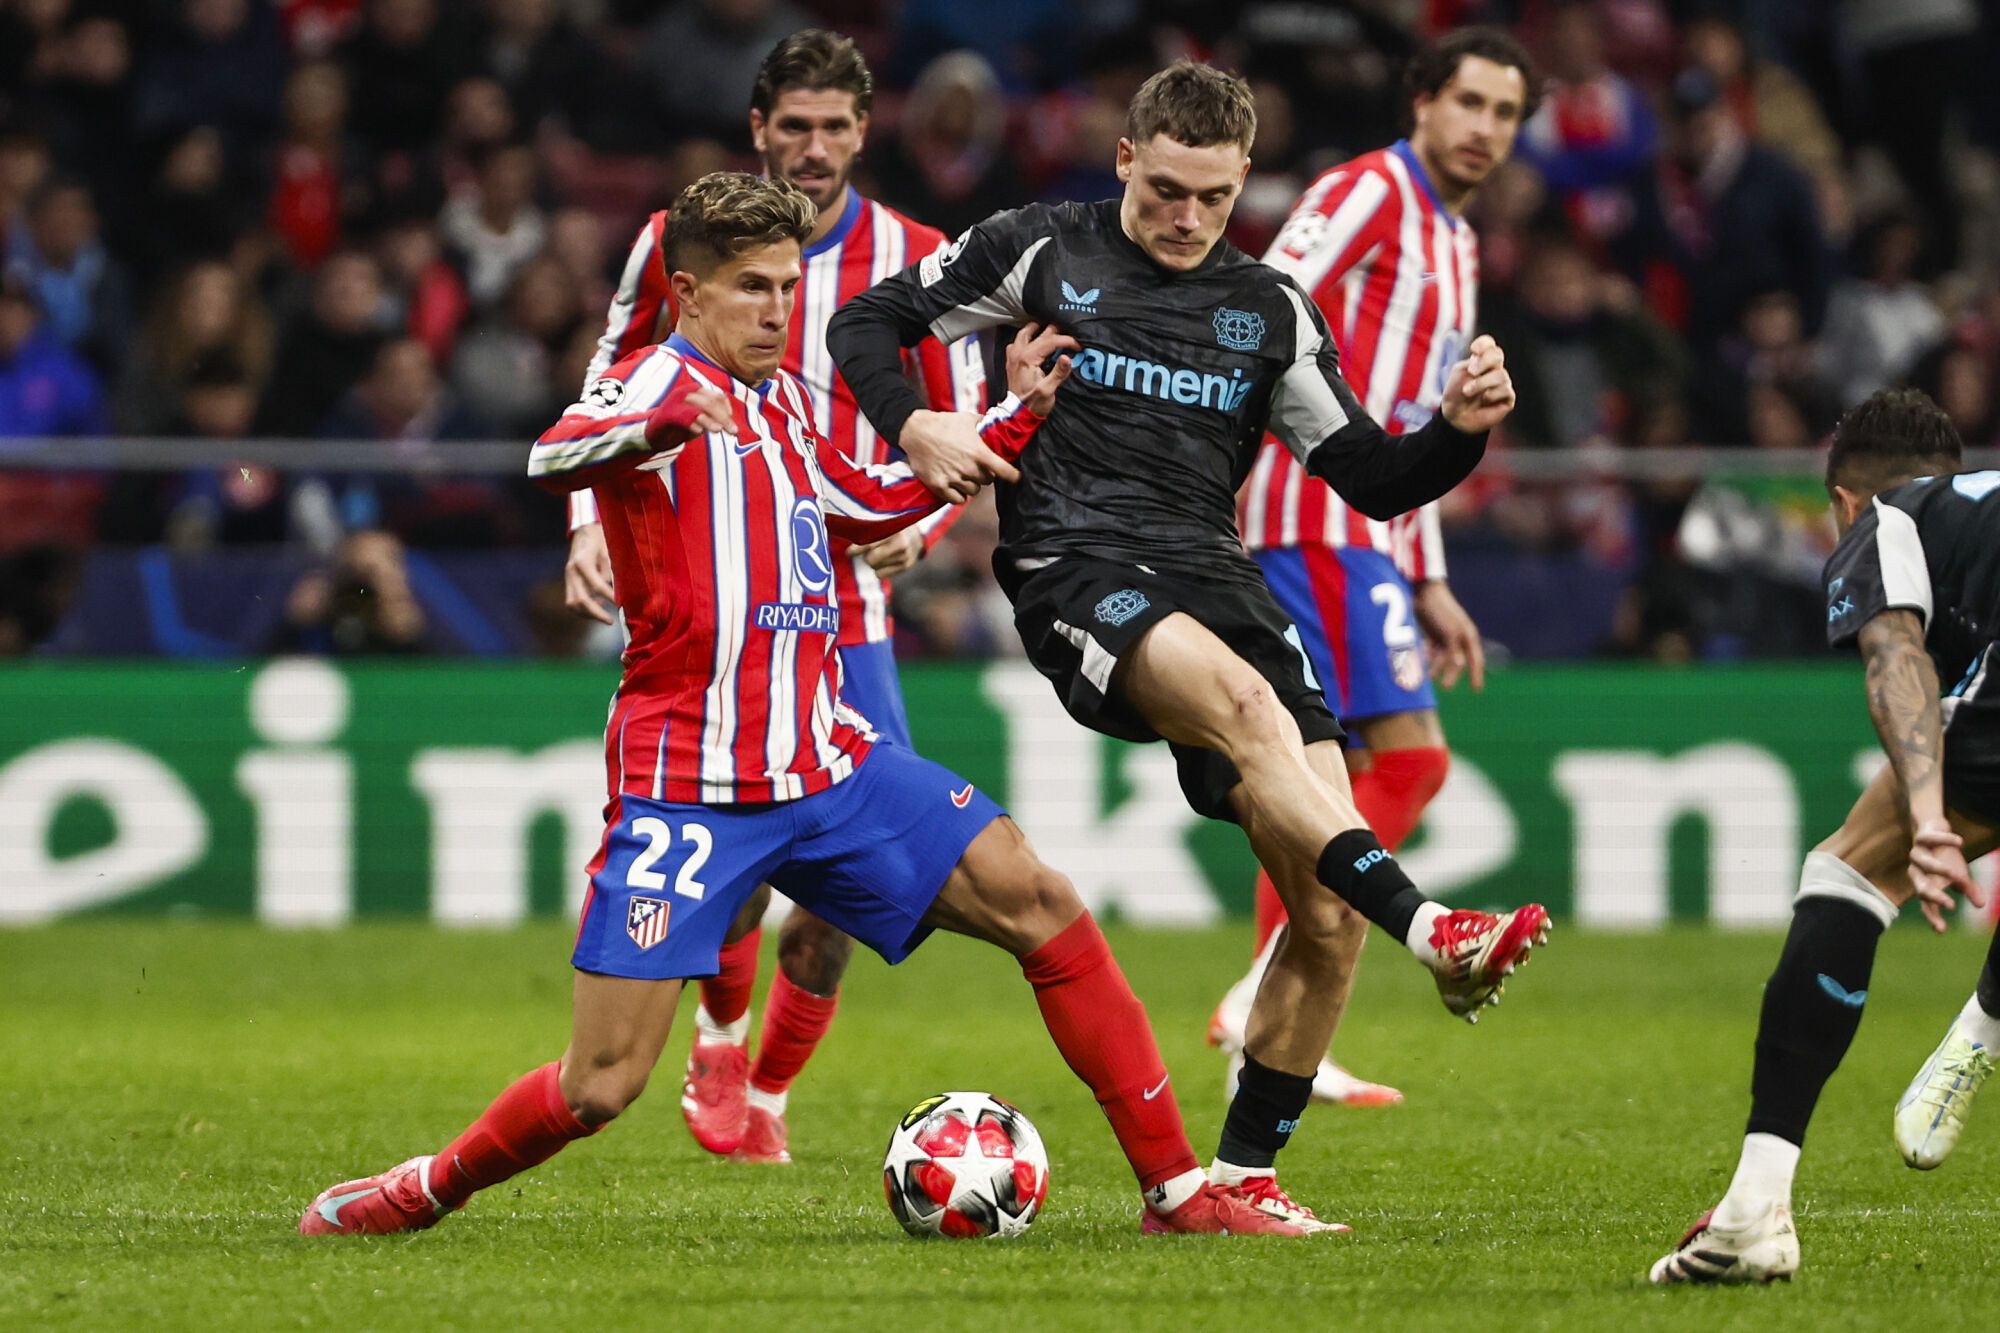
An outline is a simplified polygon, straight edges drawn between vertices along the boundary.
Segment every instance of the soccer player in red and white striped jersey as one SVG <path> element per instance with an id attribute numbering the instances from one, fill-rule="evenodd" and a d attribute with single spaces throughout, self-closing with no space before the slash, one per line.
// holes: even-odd
<path id="1" fill-rule="evenodd" d="M 299 1220 L 303 1235 L 378 1234 L 418 1230 L 607 1125 L 640 1095 L 668 1037 L 685 979 L 714 973 L 729 925 L 767 878 L 896 963 L 939 927 L 985 940 L 1016 956 L 1057 1049 L 1097 1098 L 1139 1182 L 1145 1231 L 1303 1236 L 1307 1229 L 1259 1209 L 1241 1189 L 1207 1182 L 1194 1157 L 1148 1019 L 1072 884 L 1040 861 L 1000 807 L 961 779 L 900 745 L 872 745 L 866 721 L 842 703 L 826 530 L 870 541 L 943 505 L 904 465 L 864 466 L 845 458 L 816 432 L 801 384 L 778 367 L 813 206 L 788 183 L 717 172 L 683 191 L 666 242 L 681 310 L 673 339 L 617 362 L 535 446 L 530 474 L 556 490 L 592 485 L 604 516 L 632 641 L 607 730 L 608 821 L 577 934 L 572 1039 L 563 1057 L 524 1074 L 442 1150 L 320 1192 Z M 1028 329 L 1009 351 L 1009 378 L 1023 391 L 981 425 L 998 476 L 1014 476 L 1010 466 L 1071 370 L 1064 334 Z"/>
<path id="2" fill-rule="evenodd" d="M 844 456 L 867 465 L 888 465 L 893 453 L 864 418 L 825 349 L 825 326 L 846 299 L 934 253 L 945 241 L 941 234 L 859 194 L 848 181 L 865 139 L 873 90 L 868 69 L 849 39 L 821 30 L 807 30 L 780 41 L 763 63 L 752 93 L 748 125 L 768 177 L 796 184 L 819 210 L 802 256 L 802 275 L 782 364 L 800 385 L 816 428 Z M 756 1061 L 748 1059 L 749 1000 L 755 984 L 761 933 L 752 918 L 724 951 L 721 972 L 703 983 L 682 1108 L 690 1128 L 704 1148 L 754 1161 L 788 1161 L 785 1113 L 789 1089 L 832 1021 L 852 941 L 804 912 L 793 911 L 781 931 L 778 971 L 771 982 Z M 952 507 L 878 542 L 856 546 L 836 535 L 829 550 L 840 615 L 839 642 L 846 694 L 882 735 L 908 748 L 911 743 L 893 655 L 889 578 L 916 563 L 961 511 Z M 592 377 L 655 340 L 656 328 L 671 327 L 677 311 L 661 244 L 669 214 L 652 214 L 630 252 L 591 370 Z M 906 367 L 934 411 L 978 411 L 985 403 L 984 367 L 974 338 L 947 345 L 928 338 L 905 354 Z M 572 499 L 572 551 L 567 573 L 571 606 L 609 621 L 597 598 L 611 598 L 609 553 L 588 491 Z"/>
<path id="3" fill-rule="evenodd" d="M 1478 290 L 1478 242 L 1460 214 L 1483 179 L 1506 158 L 1535 98 L 1533 70 L 1519 42 L 1495 28 L 1466 28 L 1450 34 L 1414 58 L 1406 78 L 1414 122 L 1410 137 L 1326 171 L 1307 188 L 1263 261 L 1295 278 L 1319 307 L 1338 345 L 1342 375 L 1384 430 L 1402 434 L 1420 428 L 1439 406 L 1446 377 L 1474 336 Z M 1479 631 L 1448 589 L 1436 503 L 1388 521 L 1370 520 L 1307 474 L 1288 448 L 1267 438 L 1239 495 L 1240 530 L 1279 604 L 1293 619 L 1335 714 L 1366 750 L 1349 752 L 1355 803 L 1385 847 L 1392 850 L 1408 836 L 1443 783 L 1449 759 L 1424 659 L 1427 645 L 1439 683 L 1447 688 L 1467 672 L 1475 689 L 1484 683 Z M 1215 1011 L 1209 1039 L 1235 1054 L 1284 909 L 1267 874 L 1260 873 L 1257 890 L 1257 962 Z M 1401 1093 L 1354 1077 L 1328 1059 L 1315 1078 L 1314 1099 L 1366 1106 L 1399 1102 Z"/>

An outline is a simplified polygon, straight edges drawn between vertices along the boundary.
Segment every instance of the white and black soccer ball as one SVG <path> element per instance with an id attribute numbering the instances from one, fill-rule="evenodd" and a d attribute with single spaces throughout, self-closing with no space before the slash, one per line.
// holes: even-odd
<path id="1" fill-rule="evenodd" d="M 908 1233 L 919 1237 L 984 1238 L 1022 1235 L 1032 1223 L 1045 1199 L 1049 1181 L 1048 1160 L 1040 1135 L 1028 1118 L 1007 1102 L 982 1092 L 949 1092 L 924 1098 L 901 1118 L 890 1139 L 884 1166 L 884 1187 L 891 1210 Z"/>

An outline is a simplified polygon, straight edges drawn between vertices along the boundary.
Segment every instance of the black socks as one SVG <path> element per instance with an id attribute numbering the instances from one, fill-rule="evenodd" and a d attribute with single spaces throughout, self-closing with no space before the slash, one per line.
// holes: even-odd
<path id="1" fill-rule="evenodd" d="M 1320 881 L 1375 925 L 1390 933 L 1399 944 L 1405 942 L 1417 909 L 1427 901 L 1372 832 L 1363 827 L 1341 833 L 1329 842 L 1318 859 L 1317 874 Z"/>
<path id="2" fill-rule="evenodd" d="M 1268 1168 L 1294 1132 L 1311 1096 L 1312 1077 L 1295 1075 L 1268 1068 L 1246 1054 L 1236 1093 L 1226 1117 L 1216 1157 L 1229 1165 L 1247 1168 Z"/>
<path id="3" fill-rule="evenodd" d="M 1860 1022 L 1877 946 L 1884 927 L 1880 918 L 1859 905 L 1833 897 L 1809 896 L 1798 900 L 1781 958 L 1765 989 L 1756 1044 L 1752 1084 L 1752 1109 L 1746 1133 L 1769 1133 L 1800 1146 L 1821 1090 L 1846 1053 Z"/>

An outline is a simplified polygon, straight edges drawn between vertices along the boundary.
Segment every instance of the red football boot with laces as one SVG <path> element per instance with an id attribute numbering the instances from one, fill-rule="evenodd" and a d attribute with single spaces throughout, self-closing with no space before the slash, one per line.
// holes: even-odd
<path id="1" fill-rule="evenodd" d="M 1353 1229 L 1346 1224 L 1321 1221 L 1311 1209 L 1294 1201 L 1278 1184 L 1273 1174 L 1252 1177 L 1233 1187 L 1242 1198 L 1260 1211 L 1293 1224 L 1310 1233 L 1348 1233 Z"/>
<path id="2" fill-rule="evenodd" d="M 1437 957 L 1432 966 L 1439 992 L 1448 1010 L 1474 1024 L 1484 1006 L 1498 1004 L 1507 977 L 1526 962 L 1534 946 L 1547 942 L 1549 931 L 1548 912 L 1536 903 L 1502 915 L 1470 910 L 1455 910 L 1436 919 L 1429 942 Z"/>
<path id="3" fill-rule="evenodd" d="M 733 1161 L 775 1165 L 790 1164 L 792 1160 L 787 1150 L 788 1129 L 783 1117 L 761 1107 L 749 1107 L 747 1113 L 746 1129 L 740 1145 L 731 1155 Z"/>
<path id="4" fill-rule="evenodd" d="M 1300 1236 L 1310 1234 L 1305 1227 L 1262 1210 L 1238 1188 L 1205 1183 L 1194 1194 L 1171 1212 L 1161 1213 L 1147 1205 L 1142 1214 L 1142 1234 L 1202 1234 Z"/>
<path id="5" fill-rule="evenodd" d="M 428 1155 L 408 1160 L 377 1176 L 337 1184 L 317 1196 L 301 1218 L 298 1231 L 304 1235 L 384 1234 L 425 1229 L 435 1224 L 445 1212 L 428 1193 L 427 1173 L 434 1157 Z"/>
<path id="6" fill-rule="evenodd" d="M 743 1143 L 747 1127 L 747 1085 L 749 1061 L 744 1045 L 696 1042 L 691 1048 L 681 1103 L 684 1117 L 695 1140 L 709 1152 L 726 1156 L 736 1151 Z"/>

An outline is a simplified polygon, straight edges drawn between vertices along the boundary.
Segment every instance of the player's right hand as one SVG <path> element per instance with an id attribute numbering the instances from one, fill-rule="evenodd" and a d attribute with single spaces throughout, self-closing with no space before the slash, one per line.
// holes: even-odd
<path id="1" fill-rule="evenodd" d="M 735 434 L 734 416 L 729 399 L 719 390 L 702 383 L 699 388 L 675 389 L 652 411 L 647 420 L 647 438 L 656 448 L 667 449 L 677 447 L 695 436 L 716 432 L 731 436 Z"/>
<path id="2" fill-rule="evenodd" d="M 1057 354 L 1081 350 L 1078 340 L 1053 326 L 1030 323 L 1021 328 L 1006 351 L 1006 371 L 1009 390 L 1023 401 L 1029 411 L 1040 417 L 1046 417 L 1053 408 L 1056 392 L 1074 369 L 1070 356 Z M 1056 357 L 1054 365 L 1044 370 L 1051 356 Z"/>
<path id="3" fill-rule="evenodd" d="M 614 625 L 616 600 L 612 577 L 612 567 L 601 523 L 579 525 L 572 533 L 569 553 L 564 572 L 565 605 L 576 615 Z"/>
<path id="4" fill-rule="evenodd" d="M 949 503 L 964 503 L 990 481 L 1019 482 L 1018 469 L 994 452 L 978 434 L 979 414 L 917 410 L 907 419 L 897 441 L 917 478 L 938 497 Z"/>
<path id="5" fill-rule="evenodd" d="M 1920 820 L 1915 827 L 1909 857 L 1909 876 L 1924 916 L 1938 933 L 1946 932 L 1945 914 L 1955 908 L 1954 892 L 1961 893 L 1976 908 L 1986 907 L 1986 894 L 1972 878 L 1963 851 L 1963 840 L 1942 817 Z"/>

